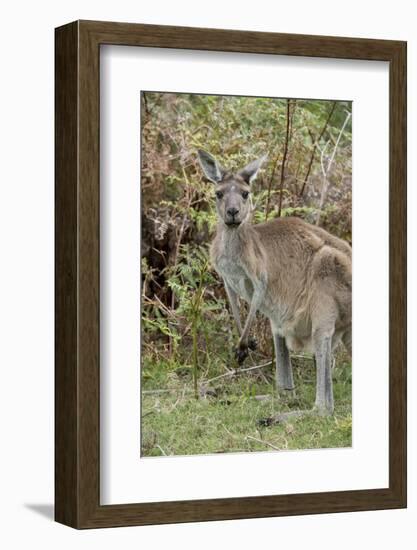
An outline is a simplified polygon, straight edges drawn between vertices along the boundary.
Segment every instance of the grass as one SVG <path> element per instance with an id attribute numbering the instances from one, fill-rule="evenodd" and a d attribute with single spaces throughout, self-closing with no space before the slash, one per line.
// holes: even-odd
<path id="1" fill-rule="evenodd" d="M 324 418 L 311 415 L 295 418 L 283 424 L 261 427 L 258 421 L 279 412 L 312 408 L 315 396 L 315 369 L 311 357 L 295 357 L 293 361 L 296 390 L 293 395 L 275 397 L 272 368 L 249 372 L 227 377 L 208 383 L 203 371 L 200 381 L 201 397 L 196 400 L 192 390 L 191 369 L 171 362 L 162 362 L 142 367 L 142 425 L 141 456 L 188 455 L 237 452 L 350 447 L 352 436 L 351 397 L 351 366 L 344 355 L 339 354 L 333 373 L 335 412 L 333 416 Z M 219 361 L 216 365 L 219 374 L 226 372 Z M 212 365 L 210 365 L 210 374 L 214 376 Z"/>

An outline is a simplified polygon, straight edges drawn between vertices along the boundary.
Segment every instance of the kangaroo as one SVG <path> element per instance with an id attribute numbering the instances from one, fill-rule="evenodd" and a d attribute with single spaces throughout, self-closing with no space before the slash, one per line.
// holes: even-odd
<path id="1" fill-rule="evenodd" d="M 218 220 L 217 230 L 211 245 L 210 253 L 212 264 L 222 279 L 240 337 L 236 351 L 239 364 L 243 363 L 250 349 L 255 349 L 257 343 L 250 336 L 250 330 L 257 311 L 269 318 L 275 346 L 277 391 L 294 389 L 293 373 L 289 351 L 305 350 L 315 354 L 317 375 L 315 404 L 312 411 L 294 411 L 276 416 L 272 421 L 284 421 L 287 417 L 311 412 L 323 415 L 333 415 L 334 407 L 331 367 L 332 351 L 341 340 L 351 356 L 351 247 L 345 242 L 322 229 L 295 217 L 284 217 L 253 225 L 251 221 L 253 206 L 251 196 L 251 185 L 267 156 L 257 159 L 235 173 L 225 170 L 211 154 L 199 149 L 198 156 L 204 175 L 216 185 L 215 191 Z M 245 300 L 250 306 L 246 321 L 242 327 L 239 313 L 238 298 Z"/>

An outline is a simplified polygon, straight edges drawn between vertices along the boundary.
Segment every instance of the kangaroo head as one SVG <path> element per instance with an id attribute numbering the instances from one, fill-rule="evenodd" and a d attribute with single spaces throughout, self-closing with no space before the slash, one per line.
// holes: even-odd
<path id="1" fill-rule="evenodd" d="M 255 178 L 262 164 L 266 160 L 266 155 L 250 163 L 242 169 L 235 173 L 228 172 L 221 166 L 213 156 L 202 150 L 198 151 L 199 160 L 205 175 L 209 180 L 216 184 L 216 207 L 219 219 L 223 221 L 225 225 L 231 228 L 236 228 L 241 224 L 250 220 L 251 213 L 253 208 L 252 204 L 250 184 Z"/>

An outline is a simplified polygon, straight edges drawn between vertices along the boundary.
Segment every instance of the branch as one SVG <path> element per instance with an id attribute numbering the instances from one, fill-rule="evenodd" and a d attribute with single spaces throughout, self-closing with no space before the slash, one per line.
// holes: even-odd
<path id="1" fill-rule="evenodd" d="M 340 140 L 345 128 L 351 116 L 351 112 L 347 112 L 347 115 L 339 134 L 334 147 L 333 152 L 328 164 L 326 174 L 330 171 Z"/>
<path id="2" fill-rule="evenodd" d="M 189 392 L 191 393 L 193 390 L 189 388 L 174 388 L 170 389 L 162 389 L 146 390 L 142 390 L 141 394 L 146 395 L 155 395 L 168 393 Z"/>
<path id="3" fill-rule="evenodd" d="M 310 175 L 310 173 L 314 160 L 318 144 L 318 143 L 322 138 L 326 130 L 334 111 L 337 102 L 334 100 L 330 111 L 323 127 L 321 131 L 317 140 L 314 140 L 314 137 L 310 131 L 309 132 L 311 138 L 313 142 L 313 148 L 309 163 L 307 170 L 301 190 L 299 194 L 300 198 L 302 196 L 305 190 L 306 184 Z"/>
<path id="4" fill-rule="evenodd" d="M 249 435 L 247 435 L 246 438 L 268 446 L 274 449 L 275 450 L 280 451 L 283 450 L 266 441 L 264 441 L 262 440 Z"/>
<path id="5" fill-rule="evenodd" d="M 322 188 L 316 221 L 316 225 L 319 225 L 320 220 L 324 202 L 327 194 L 328 186 L 328 175 L 331 169 L 335 156 L 341 137 L 349 120 L 352 114 L 348 112 L 346 118 L 340 131 L 338 137 L 334 146 L 332 154 L 327 164 L 327 167 L 324 166 L 324 153 L 329 143 L 329 140 L 326 144 L 321 153 L 321 164 L 323 176 L 322 182 L 323 180 Z"/>
<path id="6" fill-rule="evenodd" d="M 292 119 L 294 112 L 295 108 L 295 104 L 290 118 L 290 101 L 288 98 L 287 103 L 287 112 L 286 135 L 286 140 L 285 140 L 283 156 L 281 164 L 281 168 L 280 189 L 282 189 L 283 176 L 282 175 L 283 167 L 285 170 L 285 165 L 288 147 L 289 136 L 290 134 L 290 128 L 292 131 Z M 280 156 L 278 152 L 274 162 L 273 169 L 270 176 L 268 184 L 266 205 L 265 210 L 265 221 L 267 221 L 269 215 L 270 209 L 270 202 L 272 186 L 273 181 Z M 280 206 L 281 204 L 281 197 L 280 199 Z M 279 213 L 280 216 L 280 210 Z"/>
<path id="7" fill-rule="evenodd" d="M 287 113 L 286 135 L 283 155 L 281 167 L 280 182 L 280 188 L 279 186 L 280 194 L 279 200 L 278 217 L 282 216 L 281 215 L 282 205 L 283 185 L 285 176 L 285 167 L 287 158 L 288 148 L 289 137 L 290 123 L 290 98 L 287 101 L 287 109 L 286 113 Z"/>
<path id="8" fill-rule="evenodd" d="M 243 369 L 234 369 L 224 374 L 217 376 L 206 381 L 205 383 L 208 384 L 214 381 L 227 377 L 232 376 L 257 369 L 263 368 L 272 364 L 272 360 L 271 360 L 262 364 Z"/>

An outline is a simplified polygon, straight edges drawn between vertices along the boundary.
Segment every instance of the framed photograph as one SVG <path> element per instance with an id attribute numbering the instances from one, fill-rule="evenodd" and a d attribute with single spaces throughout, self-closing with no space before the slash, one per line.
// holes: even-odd
<path id="1" fill-rule="evenodd" d="M 400 508 L 406 507 L 406 42 L 85 21 L 77 21 L 56 29 L 56 443 L 56 521 L 77 528 L 90 528 Z"/>

